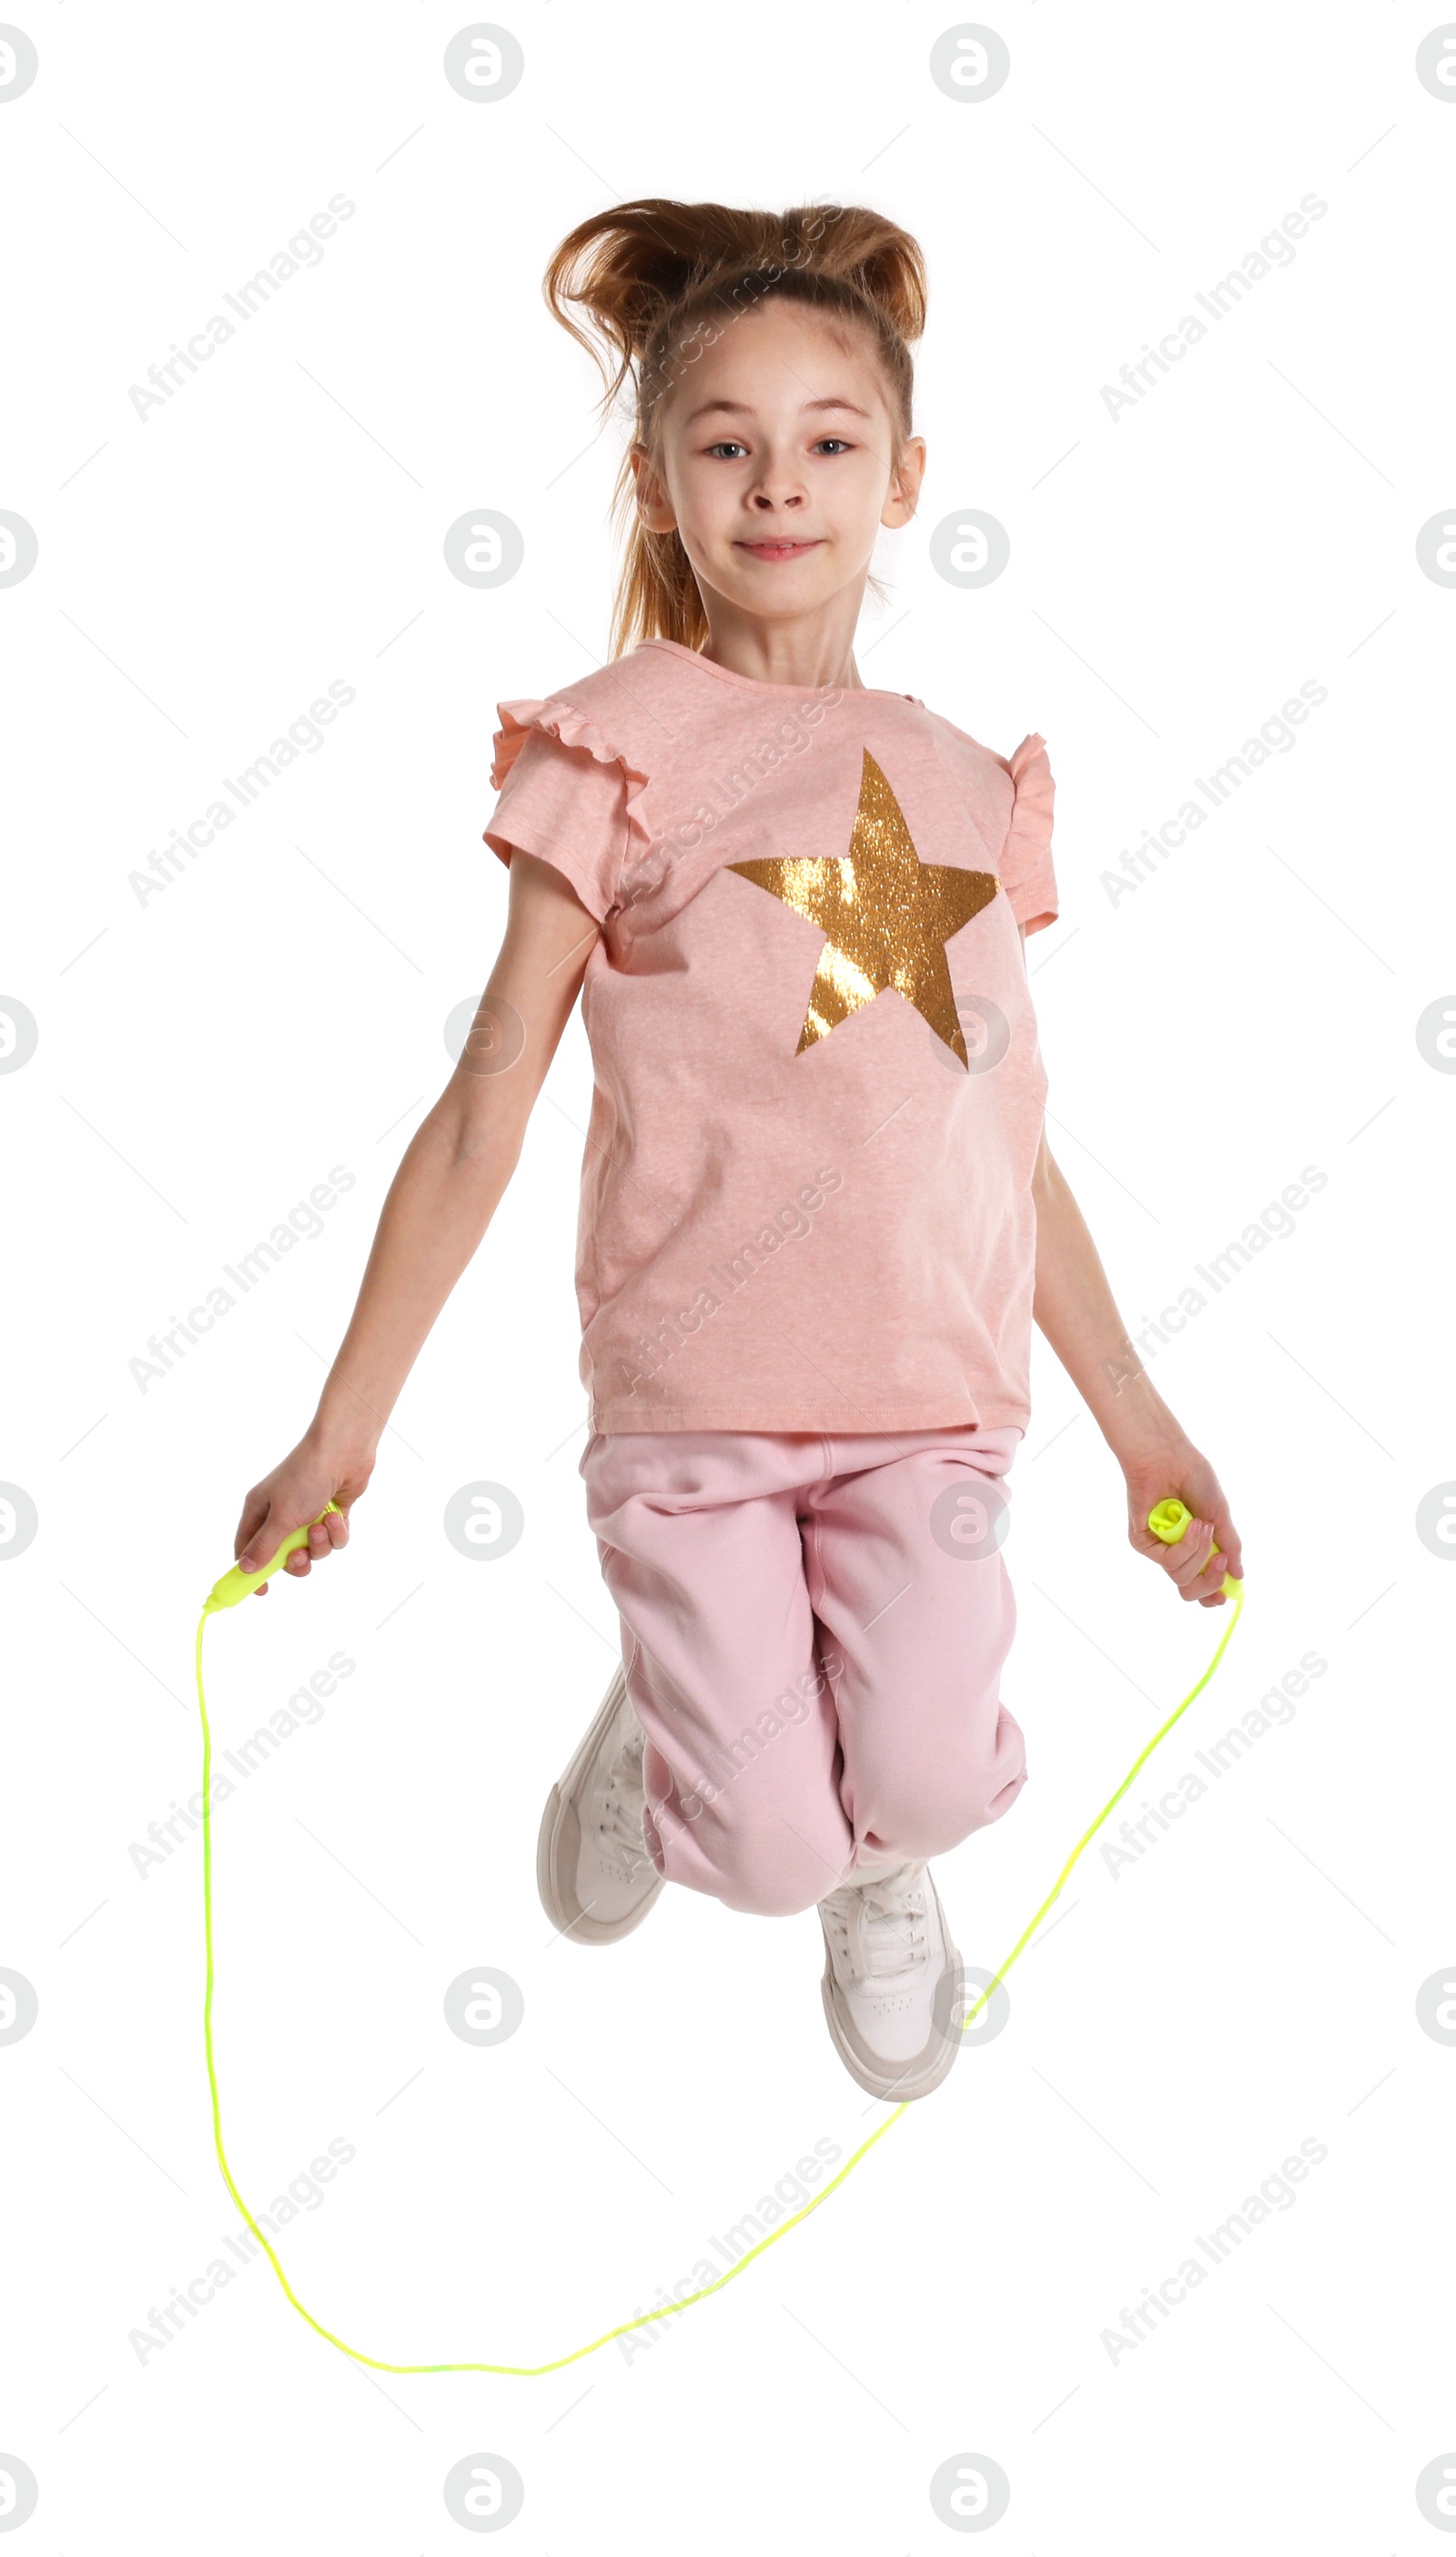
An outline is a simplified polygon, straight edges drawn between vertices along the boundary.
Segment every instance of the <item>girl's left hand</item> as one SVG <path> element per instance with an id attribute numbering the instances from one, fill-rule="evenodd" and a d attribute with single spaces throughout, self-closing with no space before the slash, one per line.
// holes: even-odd
<path id="1" fill-rule="evenodd" d="M 1244 1576 L 1240 1539 L 1226 1499 L 1210 1462 L 1185 1438 L 1171 1447 L 1123 1462 L 1128 1497 L 1128 1539 L 1136 1551 L 1160 1564 L 1185 1598 L 1209 1607 L 1227 1604 L 1221 1585 L 1226 1572 L 1237 1580 Z M 1180 1543 L 1167 1546 L 1147 1529 L 1147 1515 L 1162 1499 L 1178 1497 L 1194 1515 Z M 1214 1543 L 1220 1551 L 1211 1563 L 1207 1560 Z"/>

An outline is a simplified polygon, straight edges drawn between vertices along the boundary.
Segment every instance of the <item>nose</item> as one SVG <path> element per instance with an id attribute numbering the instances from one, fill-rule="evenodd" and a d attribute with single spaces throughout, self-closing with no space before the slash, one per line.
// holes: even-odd
<path id="1" fill-rule="evenodd" d="M 791 461 L 770 454 L 765 456 L 759 480 L 751 491 L 750 502 L 756 512 L 763 514 L 779 510 L 800 511 L 807 504 L 807 492 Z"/>

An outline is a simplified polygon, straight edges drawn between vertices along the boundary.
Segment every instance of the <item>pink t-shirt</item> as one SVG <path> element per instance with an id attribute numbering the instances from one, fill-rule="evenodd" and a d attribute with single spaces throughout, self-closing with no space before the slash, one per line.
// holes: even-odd
<path id="1" fill-rule="evenodd" d="M 483 840 L 506 862 L 515 846 L 556 866 L 602 928 L 588 961 L 582 1000 L 596 1075 L 581 1193 L 576 1278 L 583 1329 L 581 1369 L 596 1432 L 724 1429 L 846 1432 L 1026 1424 L 1036 1218 L 1031 1190 L 1047 1088 L 1018 932 L 1050 925 L 1059 910 L 1051 854 L 1053 783 L 1042 739 L 1032 734 L 1005 759 L 905 694 L 764 684 L 658 638 L 544 700 L 501 703 L 492 783 L 501 793 Z"/>

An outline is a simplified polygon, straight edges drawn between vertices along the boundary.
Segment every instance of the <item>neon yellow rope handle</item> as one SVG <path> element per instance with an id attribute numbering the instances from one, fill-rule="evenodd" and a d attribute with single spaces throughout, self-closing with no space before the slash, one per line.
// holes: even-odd
<path id="1" fill-rule="evenodd" d="M 210 1794 L 211 1738 L 202 1680 L 202 1638 L 208 1615 L 235 1604 L 276 1570 L 308 1537 L 307 1526 L 291 1534 L 263 1571 L 247 1576 L 234 1568 L 215 1584 L 199 1620 L 194 1654 L 202 1737 L 202 1854 L 205 1968 L 203 2034 L 215 2155 L 229 2195 L 266 2255 L 290 2305 L 319 2336 L 361 2365 L 402 2376 L 477 2370 L 495 2375 L 541 2377 L 596 2353 L 615 2338 L 664 2320 L 722 2291 L 759 2256 L 819 2209 L 911 2106 L 902 2101 L 853 2153 L 839 2173 L 799 2212 L 742 2255 L 723 2276 L 683 2299 L 618 2324 L 590 2343 L 538 2365 L 496 2364 L 484 2360 L 405 2365 L 372 2356 L 345 2343 L 318 2320 L 295 2295 L 275 2250 L 238 2191 L 224 2149 L 212 2031 L 214 1975 L 211 1883 Z M 1242 1613 L 1245 1584 L 1226 1573 L 1222 1590 L 1234 1601 L 1229 1623 L 1204 1675 L 1150 1739 L 1073 1850 L 1047 1898 L 962 2023 L 964 2033 L 1008 1972 L 1060 1893 L 1088 1844 L 1129 1788 L 1142 1766 L 1213 1677 Z M 1161 1502 L 1149 1516 L 1149 1530 L 1167 1543 L 1179 1542 L 1192 1517 L 1179 1501 Z"/>
<path id="2" fill-rule="evenodd" d="M 204 1602 L 203 1616 L 233 1606 L 252 1593 L 282 1567 L 293 1552 L 307 1543 L 311 1524 L 318 1524 L 331 1513 L 337 1513 L 337 1504 L 331 1498 L 318 1520 L 300 1527 L 285 1538 L 268 1563 L 259 1570 L 250 1574 L 244 1573 L 236 1564 L 220 1577 Z"/>

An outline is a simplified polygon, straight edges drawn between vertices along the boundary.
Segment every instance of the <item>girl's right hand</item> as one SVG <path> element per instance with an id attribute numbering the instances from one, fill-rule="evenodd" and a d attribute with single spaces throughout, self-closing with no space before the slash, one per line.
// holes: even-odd
<path id="1" fill-rule="evenodd" d="M 1178 1588 L 1181 1599 L 1213 1608 L 1228 1603 L 1222 1588 L 1225 1574 L 1243 1580 L 1242 1543 L 1225 1495 L 1210 1462 L 1184 1435 L 1177 1440 L 1155 1444 L 1122 1458 L 1128 1497 L 1128 1537 L 1135 1549 L 1157 1564 Z M 1156 1502 L 1176 1495 L 1193 1515 L 1182 1539 L 1172 1547 L 1155 1538 L 1145 1521 Z M 1209 1567 L 1214 1543 L 1219 1546 L 1219 1558 Z"/>
<path id="2" fill-rule="evenodd" d="M 293 1577 L 307 1577 L 314 1561 L 348 1544 L 351 1503 L 366 1489 L 375 1461 L 373 1450 L 329 1450 L 306 1437 L 271 1473 L 247 1492 L 234 1544 L 235 1560 L 246 1573 L 259 1570 L 291 1532 L 309 1522 L 308 1544 L 295 1549 L 281 1568 Z M 331 1498 L 337 1506 L 326 1519 L 318 1516 Z M 270 1583 L 264 1582 L 253 1595 L 265 1597 Z"/>

